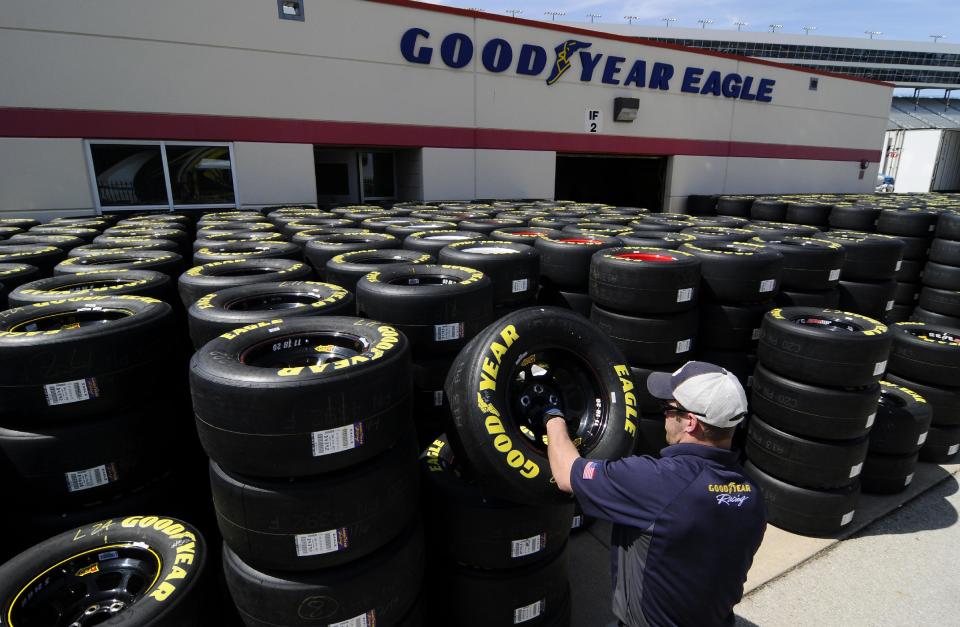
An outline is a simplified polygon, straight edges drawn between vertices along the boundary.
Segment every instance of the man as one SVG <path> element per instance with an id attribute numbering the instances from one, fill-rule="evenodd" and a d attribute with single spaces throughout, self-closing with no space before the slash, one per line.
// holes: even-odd
<path id="1" fill-rule="evenodd" d="M 735 426 L 743 420 L 747 411 L 747 398 L 737 379 L 726 370 L 711 364 L 693 361 L 673 373 L 652 373 L 646 384 L 651 395 L 664 402 L 666 443 L 659 460 L 644 455 L 609 461 L 581 459 L 568 434 L 560 407 L 546 408 L 544 419 L 549 439 L 548 453 L 551 469 L 560 489 L 574 494 L 586 514 L 612 522 L 611 553 L 613 584 L 613 612 L 622 627 L 734 625 L 733 606 L 741 600 L 745 578 L 765 531 L 765 510 L 760 490 L 745 477 L 730 447 Z"/>

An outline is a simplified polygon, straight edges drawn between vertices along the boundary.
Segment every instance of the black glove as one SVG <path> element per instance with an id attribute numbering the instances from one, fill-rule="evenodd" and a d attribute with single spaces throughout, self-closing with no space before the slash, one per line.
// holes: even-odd
<path id="1" fill-rule="evenodd" d="M 565 420 L 565 416 L 558 399 L 557 403 L 547 403 L 544 407 L 542 420 L 545 427 L 547 422 L 553 418 L 558 417 Z"/>

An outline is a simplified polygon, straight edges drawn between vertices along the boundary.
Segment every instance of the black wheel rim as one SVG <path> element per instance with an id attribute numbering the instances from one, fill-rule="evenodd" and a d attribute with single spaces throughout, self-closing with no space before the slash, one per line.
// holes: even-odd
<path id="1" fill-rule="evenodd" d="M 21 589 L 10 606 L 7 618 L 8 627 L 89 627 L 103 623 L 124 611 L 143 597 L 158 579 L 163 562 L 157 553 L 140 542 L 119 545 L 108 545 L 74 555 L 42 572 Z"/>
<path id="2" fill-rule="evenodd" d="M 838 320 L 813 316 L 804 316 L 800 317 L 791 318 L 791 322 L 799 325 L 815 327 L 825 332 L 838 333 L 856 333 L 864 331 L 864 327 L 851 321 L 843 320 Z"/>
<path id="3" fill-rule="evenodd" d="M 225 303 L 224 308 L 231 311 L 265 311 L 288 310 L 298 308 L 318 302 L 320 298 L 316 295 L 303 292 L 293 292 L 289 293 L 282 293 L 262 294 L 244 297 Z"/>
<path id="4" fill-rule="evenodd" d="M 435 273 L 427 274 L 419 273 L 415 275 L 410 275 L 398 276 L 390 279 L 387 283 L 392 285 L 411 286 L 440 285 L 451 285 L 460 283 L 463 279 L 460 277 L 442 273 Z"/>
<path id="5" fill-rule="evenodd" d="M 252 346 L 240 354 L 240 362 L 248 366 L 272 369 L 278 369 L 304 367 L 320 367 L 325 368 L 325 364 L 352 358 L 366 352 L 370 345 L 368 341 L 356 335 L 338 332 L 316 332 L 279 336 Z"/>
<path id="6" fill-rule="evenodd" d="M 510 415 L 530 445 L 542 453 L 546 454 L 545 431 L 542 418 L 545 406 L 555 398 L 561 402 L 569 433 L 579 451 L 588 451 L 593 449 L 606 429 L 609 418 L 609 402 L 604 393 L 600 378 L 592 367 L 579 355 L 569 350 L 552 347 L 545 347 L 525 355 L 511 367 L 508 396 Z"/>
<path id="7" fill-rule="evenodd" d="M 130 316 L 134 313 L 129 310 L 110 308 L 89 308 L 35 316 L 10 326 L 7 330 L 13 332 L 35 332 L 69 330 L 104 325 Z"/>
<path id="8" fill-rule="evenodd" d="M 91 280 L 89 279 L 84 281 L 50 289 L 48 292 L 69 294 L 71 293 L 97 289 L 110 286 L 120 286 L 135 285 L 128 281 L 120 279 L 111 279 Z"/>

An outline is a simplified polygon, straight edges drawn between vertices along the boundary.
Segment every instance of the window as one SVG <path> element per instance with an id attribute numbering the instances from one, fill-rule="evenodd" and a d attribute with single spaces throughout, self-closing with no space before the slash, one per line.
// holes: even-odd
<path id="1" fill-rule="evenodd" d="M 362 152 L 358 154 L 360 175 L 362 190 L 362 200 L 395 198 L 394 177 L 394 154 L 390 152 Z"/>
<path id="2" fill-rule="evenodd" d="M 225 144 L 214 144 L 191 142 L 87 141 L 86 145 L 91 184 L 98 213 L 106 209 L 139 209 L 172 210 L 176 208 L 234 208 L 238 206 L 232 146 Z"/>
<path id="3" fill-rule="evenodd" d="M 304 9 L 302 0 L 277 0 L 278 8 L 278 14 L 280 19 L 287 20 L 304 21 Z"/>
<path id="4" fill-rule="evenodd" d="M 810 77 L 809 80 L 809 90 L 813 91 L 817 91 L 818 89 L 818 82 L 819 82 L 818 78 L 814 77 Z"/>

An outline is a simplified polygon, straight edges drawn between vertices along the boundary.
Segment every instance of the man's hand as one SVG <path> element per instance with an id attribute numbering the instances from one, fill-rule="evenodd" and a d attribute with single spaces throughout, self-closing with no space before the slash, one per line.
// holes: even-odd
<path id="1" fill-rule="evenodd" d="M 560 418 L 565 420 L 565 416 L 563 411 L 560 407 L 556 406 L 550 406 L 545 409 L 542 419 L 544 426 L 553 418 Z"/>

